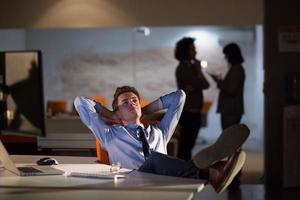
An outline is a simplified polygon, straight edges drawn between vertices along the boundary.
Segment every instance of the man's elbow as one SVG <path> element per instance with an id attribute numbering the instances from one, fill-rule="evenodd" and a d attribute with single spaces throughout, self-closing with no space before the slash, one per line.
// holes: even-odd
<path id="1" fill-rule="evenodd" d="M 76 96 L 73 103 L 76 109 L 78 105 L 82 104 L 82 102 L 84 98 L 85 97 L 80 96 Z"/>
<path id="2" fill-rule="evenodd" d="M 186 96 L 185 92 L 181 89 L 177 91 L 179 93 L 179 97 L 181 101 L 185 101 L 186 97 Z"/>

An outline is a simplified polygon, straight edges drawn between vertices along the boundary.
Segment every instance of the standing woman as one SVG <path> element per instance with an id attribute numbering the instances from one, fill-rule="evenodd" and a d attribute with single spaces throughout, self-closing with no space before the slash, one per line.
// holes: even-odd
<path id="1" fill-rule="evenodd" d="M 201 111 L 203 104 L 203 90 L 208 88 L 209 84 L 204 76 L 201 68 L 200 61 L 196 59 L 196 49 L 194 43 L 194 38 L 185 37 L 177 42 L 175 50 L 175 57 L 179 62 L 179 63 L 176 69 L 176 78 L 178 89 L 182 89 L 186 94 L 186 100 L 181 117 L 179 123 L 181 128 L 179 142 L 178 157 L 185 160 L 191 160 L 191 152 L 195 144 L 199 130 L 201 126 Z"/>
<path id="2" fill-rule="evenodd" d="M 230 43 L 223 48 L 223 52 L 228 63 L 229 70 L 224 79 L 223 80 L 216 76 L 212 75 L 213 79 L 217 82 L 217 85 L 220 91 L 218 102 L 217 112 L 221 114 L 221 124 L 223 130 L 232 125 L 240 123 L 242 116 L 244 113 L 244 105 L 243 96 L 245 77 L 245 72 L 242 64 L 244 61 L 240 48 L 236 43 Z"/>

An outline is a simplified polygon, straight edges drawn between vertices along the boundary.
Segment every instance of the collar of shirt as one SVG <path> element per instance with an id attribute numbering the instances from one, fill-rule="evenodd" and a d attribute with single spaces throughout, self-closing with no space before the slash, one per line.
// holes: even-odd
<path id="1" fill-rule="evenodd" d="M 139 140 L 140 140 L 139 137 L 139 132 L 138 128 L 139 126 L 145 129 L 144 125 L 141 123 L 142 124 L 137 125 L 139 124 L 129 124 L 125 126 L 125 129 L 135 138 Z M 146 130 L 146 138 L 147 138 L 149 134 L 148 134 Z"/>
<path id="2" fill-rule="evenodd" d="M 125 126 L 125 128 L 136 129 L 140 126 L 144 128 L 145 128 L 143 124 L 142 123 L 140 124 L 139 125 L 134 123 L 135 124 L 129 124 Z"/>

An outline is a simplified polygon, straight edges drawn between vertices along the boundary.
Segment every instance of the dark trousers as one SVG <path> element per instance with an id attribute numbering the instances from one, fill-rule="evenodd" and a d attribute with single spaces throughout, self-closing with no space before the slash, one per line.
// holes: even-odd
<path id="1" fill-rule="evenodd" d="M 178 148 L 178 158 L 182 159 L 187 161 L 191 159 L 191 152 L 195 144 L 201 124 L 201 113 L 195 113 L 191 112 L 183 111 L 179 122 L 180 126 L 180 134 Z"/>
<path id="2" fill-rule="evenodd" d="M 239 124 L 241 120 L 242 117 L 243 116 L 239 114 L 235 115 L 225 114 L 221 113 L 221 122 L 222 130 L 223 130 L 235 124 Z"/>
<path id="3" fill-rule="evenodd" d="M 187 161 L 183 160 L 157 152 L 152 152 L 145 162 L 138 170 L 138 171 L 157 174 L 170 176 L 181 177 L 189 178 L 200 179 L 208 180 L 209 174 L 209 170 L 207 169 L 198 169 L 194 164 L 192 161 Z"/>
<path id="4" fill-rule="evenodd" d="M 243 115 L 238 114 L 236 115 L 222 114 L 221 112 L 221 122 L 222 128 L 223 130 L 235 124 L 239 124 L 241 120 L 242 116 Z M 240 185 L 240 181 L 239 178 L 241 175 L 241 171 L 240 171 L 229 186 L 229 189 L 233 189 L 239 186 Z"/>

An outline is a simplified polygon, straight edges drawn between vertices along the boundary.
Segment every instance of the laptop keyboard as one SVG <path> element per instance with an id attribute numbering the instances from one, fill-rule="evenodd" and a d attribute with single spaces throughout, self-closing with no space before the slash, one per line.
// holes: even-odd
<path id="1" fill-rule="evenodd" d="M 43 172 L 35 168 L 31 167 L 18 167 L 19 170 L 24 173 L 41 173 Z"/>

